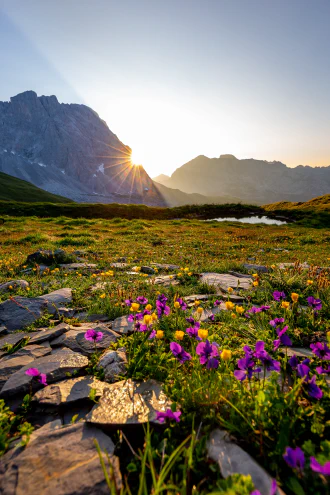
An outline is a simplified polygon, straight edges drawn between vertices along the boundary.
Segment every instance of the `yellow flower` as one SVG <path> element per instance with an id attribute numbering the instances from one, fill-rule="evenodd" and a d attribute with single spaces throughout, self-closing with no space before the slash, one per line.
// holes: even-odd
<path id="1" fill-rule="evenodd" d="M 30 291 L 30 287 L 26 287 L 26 290 L 29 291 Z"/>
<path id="2" fill-rule="evenodd" d="M 164 336 L 164 331 L 160 330 L 157 330 L 156 334 L 156 338 L 158 339 L 162 339 Z"/>
<path id="3" fill-rule="evenodd" d="M 152 319 L 151 315 L 146 314 L 145 316 L 144 314 L 144 318 L 143 321 L 145 325 L 149 325 L 151 323 Z"/>
<path id="4" fill-rule="evenodd" d="M 145 308 L 147 311 L 151 311 L 152 307 L 152 305 L 151 304 L 147 304 Z"/>
<path id="5" fill-rule="evenodd" d="M 307 285 L 312 285 L 314 283 L 313 280 L 307 280 Z"/>
<path id="6" fill-rule="evenodd" d="M 245 310 L 244 307 L 240 306 L 236 306 L 236 312 L 239 314 L 243 314 Z"/>
<path id="7" fill-rule="evenodd" d="M 183 269 L 185 270 L 183 271 L 188 272 L 189 270 L 189 268 L 187 267 Z"/>
<path id="8" fill-rule="evenodd" d="M 181 308 L 180 307 L 180 303 L 177 301 L 174 302 L 174 307 L 177 309 Z"/>
<path id="9" fill-rule="evenodd" d="M 234 313 L 232 313 L 231 316 L 233 319 L 237 318 L 237 315 Z"/>
<path id="10" fill-rule="evenodd" d="M 235 306 L 235 304 L 230 301 L 226 301 L 225 304 L 227 310 L 233 310 Z"/>
<path id="11" fill-rule="evenodd" d="M 228 287 L 227 291 L 229 292 L 227 293 L 232 293 L 233 292 L 233 288 L 232 287 Z"/>
<path id="12" fill-rule="evenodd" d="M 179 277 L 183 276 L 182 275 L 182 273 L 180 272 L 176 275 Z"/>
<path id="13" fill-rule="evenodd" d="M 188 272 L 188 276 L 192 276 L 192 272 Z"/>
<path id="14" fill-rule="evenodd" d="M 232 355 L 232 351 L 230 350 L 224 349 L 221 353 L 220 355 L 223 360 L 226 361 L 230 360 Z"/>
<path id="15" fill-rule="evenodd" d="M 208 336 L 208 330 L 206 329 L 199 329 L 198 332 L 198 336 L 202 339 L 206 339 Z"/>
<path id="16" fill-rule="evenodd" d="M 295 293 L 291 293 L 291 298 L 294 303 L 295 303 L 297 302 L 299 298 L 299 294 Z"/>
<path id="17" fill-rule="evenodd" d="M 202 314 L 203 312 L 203 308 L 202 307 L 198 307 L 196 310 L 196 311 L 198 314 Z"/>
<path id="18" fill-rule="evenodd" d="M 259 284 L 259 282 L 258 281 L 254 281 L 253 284 L 253 286 L 258 286 Z"/>
<path id="19" fill-rule="evenodd" d="M 64 274 L 65 277 L 69 276 L 67 275 L 69 274 Z"/>
<path id="20" fill-rule="evenodd" d="M 11 284 L 9 287 L 10 290 L 14 288 L 13 287 Z"/>
<path id="21" fill-rule="evenodd" d="M 254 278 L 258 278 L 258 274 L 256 273 L 252 275 Z"/>
<path id="22" fill-rule="evenodd" d="M 97 276 L 94 272 L 91 276 L 92 278 L 96 278 Z"/>
<path id="23" fill-rule="evenodd" d="M 274 265 L 273 263 L 271 266 L 272 269 L 275 269 L 276 267 L 275 263 Z"/>
<path id="24" fill-rule="evenodd" d="M 199 306 L 200 302 L 199 300 L 195 300 L 194 303 L 195 306 Z"/>
<path id="25" fill-rule="evenodd" d="M 136 303 L 133 302 L 131 305 L 130 311 L 135 312 L 137 312 L 139 310 L 140 304 Z"/>
<path id="26" fill-rule="evenodd" d="M 184 332 L 179 330 L 178 329 L 175 333 L 175 339 L 179 340 L 183 340 L 184 336 Z"/>
<path id="27" fill-rule="evenodd" d="M 286 301 L 282 301 L 281 306 L 281 307 L 285 309 L 289 309 L 290 305 L 290 303 Z"/>
<path id="28" fill-rule="evenodd" d="M 153 321 L 155 321 L 159 318 L 158 317 L 156 313 L 152 313 L 152 315 L 151 316 Z"/>
<path id="29" fill-rule="evenodd" d="M 100 298 L 103 299 L 106 297 L 106 294 L 104 293 L 100 295 Z"/>
<path id="30" fill-rule="evenodd" d="M 169 279 L 173 279 L 173 275 L 171 275 L 170 274 Z"/>

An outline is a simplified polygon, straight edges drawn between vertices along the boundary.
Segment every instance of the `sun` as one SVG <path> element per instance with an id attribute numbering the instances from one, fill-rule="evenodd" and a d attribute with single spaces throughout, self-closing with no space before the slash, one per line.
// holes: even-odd
<path id="1" fill-rule="evenodd" d="M 134 151 L 132 151 L 130 157 L 131 162 L 133 166 L 143 165 L 142 164 L 143 160 L 141 156 L 138 152 Z"/>

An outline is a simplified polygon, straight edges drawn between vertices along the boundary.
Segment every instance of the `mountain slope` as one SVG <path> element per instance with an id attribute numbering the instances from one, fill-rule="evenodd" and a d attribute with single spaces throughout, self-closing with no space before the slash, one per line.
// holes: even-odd
<path id="1" fill-rule="evenodd" d="M 131 149 L 123 144 L 94 111 L 85 105 L 71 104 L 60 104 L 55 96 L 39 96 L 31 90 L 10 98 L 10 102 L 0 102 L 0 171 L 28 181 L 49 192 L 56 194 L 62 194 L 74 200 L 82 202 L 126 202 L 165 205 L 164 200 L 155 188 L 151 179 L 142 167 L 135 167 L 130 163 Z"/>
<path id="2" fill-rule="evenodd" d="M 270 162 L 252 159 L 240 160 L 232 155 L 222 155 L 218 158 L 209 158 L 205 156 L 199 156 L 177 169 L 166 183 L 166 187 L 182 190 L 187 193 L 197 192 L 206 196 L 220 196 L 227 195 L 241 198 L 243 202 L 251 202 L 260 204 L 285 200 L 290 201 L 306 201 L 316 196 L 330 193 L 330 167 L 319 167 L 299 166 L 291 169 L 281 162 Z"/>
<path id="3" fill-rule="evenodd" d="M 302 210 L 325 211 L 330 211 L 330 194 L 317 197 L 305 202 L 279 202 L 271 204 L 264 205 L 264 208 L 268 211 L 285 209 L 284 210 L 292 209 L 295 210 Z"/>
<path id="4" fill-rule="evenodd" d="M 164 183 L 170 179 L 170 176 L 163 174 L 162 174 L 158 175 L 159 176 L 153 178 L 153 181 L 161 184 Z"/>
<path id="5" fill-rule="evenodd" d="M 49 193 L 39 188 L 28 182 L 0 172 L 0 201 L 13 201 L 36 202 L 68 203 L 73 202 L 70 199 Z"/>

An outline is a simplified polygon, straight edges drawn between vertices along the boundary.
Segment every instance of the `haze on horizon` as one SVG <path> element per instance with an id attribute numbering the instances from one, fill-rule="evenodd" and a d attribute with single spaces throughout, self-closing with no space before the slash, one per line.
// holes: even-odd
<path id="1" fill-rule="evenodd" d="M 326 0 L 278 0 L 271 2 L 260 0 L 190 0 L 170 0 L 166 2 L 151 0 L 127 0 L 120 2 L 112 0 L 60 0 L 56 2 L 12 0 L 0 0 L 0 61 L 1 67 L 0 100 L 8 101 L 11 96 L 30 89 L 45 95 L 55 94 L 61 102 L 86 104 L 95 110 L 119 139 L 132 148 L 135 161 L 142 164 L 152 177 L 162 173 L 170 175 L 175 169 L 198 155 L 213 157 L 228 153 L 238 157 L 281 161 L 290 166 L 305 164 L 316 166 L 330 165 L 330 32 L 328 28 L 330 16 L 330 2 Z"/>

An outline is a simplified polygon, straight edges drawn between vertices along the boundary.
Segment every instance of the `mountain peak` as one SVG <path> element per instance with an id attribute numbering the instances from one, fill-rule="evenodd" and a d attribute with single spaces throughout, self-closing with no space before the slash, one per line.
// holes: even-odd
<path id="1" fill-rule="evenodd" d="M 220 155 L 219 159 L 225 159 L 234 160 L 238 160 L 234 155 L 230 154 L 224 154 Z"/>

